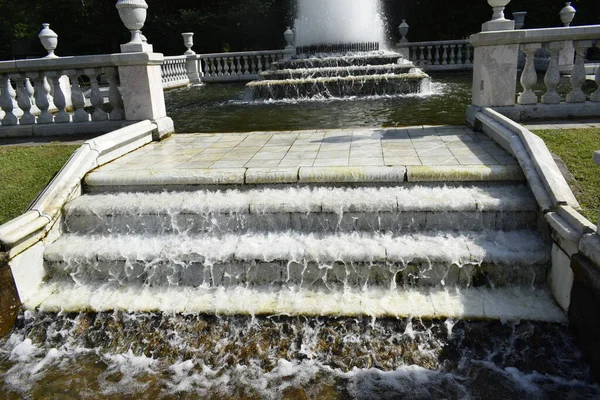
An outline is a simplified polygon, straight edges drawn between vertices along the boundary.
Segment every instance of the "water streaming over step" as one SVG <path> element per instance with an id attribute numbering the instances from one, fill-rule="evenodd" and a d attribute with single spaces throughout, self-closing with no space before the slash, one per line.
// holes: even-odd
<path id="1" fill-rule="evenodd" d="M 15 334 L 0 343 L 0 386 L 8 398 L 57 396 L 66 389 L 84 398 L 170 398 L 184 395 L 212 399 L 382 398 L 411 392 L 413 398 L 489 396 L 501 389 L 509 397 L 543 398 L 557 393 L 594 398 L 600 394 L 600 388 L 589 383 L 589 371 L 564 324 L 565 315 L 554 303 L 545 286 L 549 263 L 549 247 L 536 229 L 538 214 L 536 202 L 525 184 L 500 182 L 496 184 L 416 185 L 373 185 L 257 186 L 166 192 L 126 192 L 86 194 L 66 205 L 62 236 L 45 251 L 46 283 L 26 305 Z"/>

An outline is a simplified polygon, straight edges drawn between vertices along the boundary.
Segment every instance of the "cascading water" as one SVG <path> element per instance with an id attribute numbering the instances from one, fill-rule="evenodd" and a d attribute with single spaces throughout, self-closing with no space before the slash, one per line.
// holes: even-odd
<path id="1" fill-rule="evenodd" d="M 296 46 L 307 46 L 321 44 L 356 43 L 364 43 L 371 42 L 378 43 L 383 47 L 385 42 L 384 25 L 380 10 L 380 0 L 298 0 L 297 7 L 298 11 L 295 23 Z"/>
<path id="2" fill-rule="evenodd" d="M 429 77 L 407 60 L 403 60 L 400 54 L 381 50 L 384 46 L 384 24 L 380 14 L 380 5 L 378 0 L 298 0 L 298 17 L 295 23 L 295 59 L 276 62 L 271 65 L 272 70 L 260 74 L 259 80 L 247 84 L 247 100 L 320 99 L 375 96 L 391 96 L 407 94 L 430 93 L 430 84 Z"/>

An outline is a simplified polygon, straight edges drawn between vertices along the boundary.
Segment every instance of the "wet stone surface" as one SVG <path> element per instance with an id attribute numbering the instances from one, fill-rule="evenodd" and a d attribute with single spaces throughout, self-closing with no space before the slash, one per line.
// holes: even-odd
<path id="1" fill-rule="evenodd" d="M 360 318 L 356 319 L 326 318 L 184 316 L 161 314 L 80 314 L 66 315 L 27 313 L 19 318 L 18 325 L 12 336 L 0 343 L 0 386 L 8 398 L 70 398 L 66 393 L 75 398 L 102 398 L 309 399 L 393 399 L 466 398 L 597 398 L 600 394 L 600 386 L 590 383 L 590 372 L 567 327 L 555 324 L 523 322 L 513 323 L 440 320 L 434 321 Z"/>
<path id="2" fill-rule="evenodd" d="M 1 338 L 9 334 L 13 328 L 20 306 L 20 302 L 14 280 L 10 268 L 7 263 L 3 263 L 0 257 L 0 338 Z"/>

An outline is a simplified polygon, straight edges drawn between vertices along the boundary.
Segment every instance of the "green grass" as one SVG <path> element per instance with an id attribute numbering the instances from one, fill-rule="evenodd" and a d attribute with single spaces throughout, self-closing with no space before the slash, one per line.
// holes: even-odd
<path id="1" fill-rule="evenodd" d="M 593 162 L 593 153 L 600 149 L 600 129 L 571 129 L 569 130 L 545 130 L 535 131 L 546 143 L 551 152 L 559 156 L 572 174 L 574 179 L 567 179 L 582 208 L 582 214 L 596 225 L 600 208 L 600 167 Z"/>
<path id="2" fill-rule="evenodd" d="M 45 146 L 26 147 L 18 146 L 0 147 L 0 225 L 24 213 L 31 202 L 38 194 L 47 185 L 68 159 L 73 152 L 78 146 L 68 145 L 47 145 Z"/>

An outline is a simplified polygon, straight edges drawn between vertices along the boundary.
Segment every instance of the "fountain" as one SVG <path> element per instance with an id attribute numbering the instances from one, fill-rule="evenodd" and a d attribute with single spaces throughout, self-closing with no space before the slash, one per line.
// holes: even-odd
<path id="1" fill-rule="evenodd" d="M 247 97 L 251 99 L 306 99 L 429 93 L 430 78 L 398 53 L 381 50 L 385 47 L 384 28 L 377 0 L 326 1 L 312 0 L 299 0 L 295 31 L 295 48 L 290 46 L 297 54 L 292 59 L 273 63 L 271 71 L 261 73 L 258 81 L 247 84 Z M 293 31 L 287 30 L 285 39 L 292 43 Z"/>

